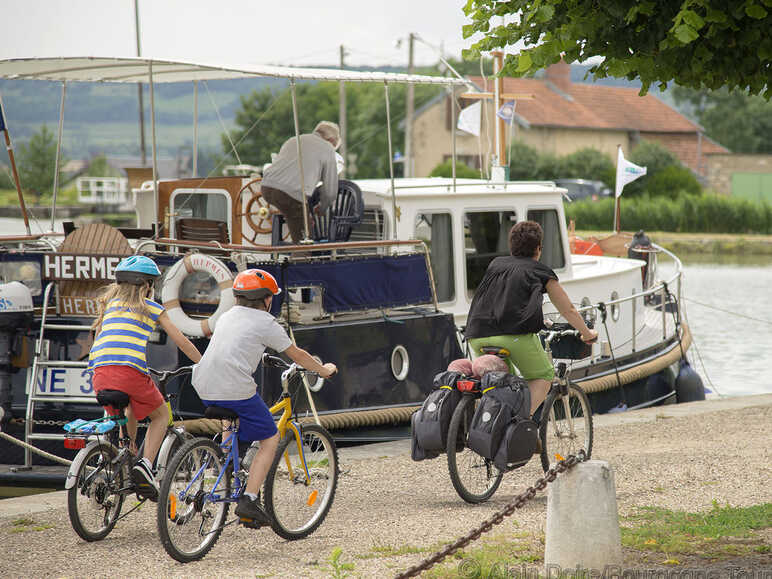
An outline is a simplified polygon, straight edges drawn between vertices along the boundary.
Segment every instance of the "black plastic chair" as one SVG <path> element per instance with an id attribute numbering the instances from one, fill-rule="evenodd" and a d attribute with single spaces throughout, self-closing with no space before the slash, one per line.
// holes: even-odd
<path id="1" fill-rule="evenodd" d="M 350 181 L 340 179 L 338 186 L 338 193 L 334 202 L 322 215 L 314 215 L 311 225 L 311 238 L 318 243 L 348 241 L 354 226 L 361 222 L 364 211 L 364 205 L 361 190 L 356 184 Z M 288 244 L 282 241 L 282 232 L 285 222 L 283 215 L 278 214 L 273 216 L 272 227 L 272 245 L 276 246 Z M 319 203 L 320 190 L 319 186 L 311 196 L 310 205 L 312 207 Z"/>

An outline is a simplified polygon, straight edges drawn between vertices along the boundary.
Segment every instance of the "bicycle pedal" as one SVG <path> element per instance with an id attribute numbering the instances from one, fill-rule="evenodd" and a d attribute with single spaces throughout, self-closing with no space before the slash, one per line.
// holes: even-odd
<path id="1" fill-rule="evenodd" d="M 259 522 L 254 519 L 245 518 L 239 517 L 239 523 L 247 528 L 253 529 L 257 529 L 269 526 L 269 524 Z"/>

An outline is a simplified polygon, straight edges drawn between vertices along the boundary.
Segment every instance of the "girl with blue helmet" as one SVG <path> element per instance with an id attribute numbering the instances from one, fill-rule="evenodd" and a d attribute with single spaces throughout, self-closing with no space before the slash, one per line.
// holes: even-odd
<path id="1" fill-rule="evenodd" d="M 168 420 L 168 413 L 161 394 L 149 375 L 147 364 L 147 343 L 152 333 L 159 324 L 184 354 L 195 363 L 200 361 L 201 354 L 170 320 L 162 305 L 152 300 L 154 281 L 162 275 L 153 260 L 144 256 L 134 255 L 122 260 L 115 269 L 116 281 L 105 288 L 99 300 L 99 314 L 92 327 L 95 334 L 89 357 L 89 368 L 94 372 L 92 381 L 95 391 L 108 389 L 124 391 L 130 398 L 130 405 L 126 411 L 128 435 L 131 439 L 131 448 L 136 452 L 137 421 L 149 417 L 151 421 L 145 439 L 143 456 L 132 469 L 131 476 L 140 495 L 150 498 L 157 497 L 158 485 L 155 479 L 152 466 L 164 436 Z"/>

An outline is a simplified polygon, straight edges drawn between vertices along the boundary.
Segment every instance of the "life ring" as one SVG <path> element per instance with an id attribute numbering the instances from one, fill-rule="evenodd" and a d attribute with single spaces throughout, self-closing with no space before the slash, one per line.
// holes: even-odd
<path id="1" fill-rule="evenodd" d="M 212 335 L 217 321 L 220 316 L 234 305 L 235 301 L 232 288 L 233 277 L 229 269 L 219 260 L 211 256 L 199 253 L 187 254 L 182 260 L 174 264 L 166 273 L 162 293 L 162 303 L 171 321 L 186 335 L 197 337 L 208 337 Z M 182 309 L 179 297 L 180 288 L 185 278 L 190 274 L 197 271 L 205 272 L 215 278 L 220 289 L 220 299 L 217 309 L 210 317 L 203 319 L 194 319 L 188 316 Z"/>

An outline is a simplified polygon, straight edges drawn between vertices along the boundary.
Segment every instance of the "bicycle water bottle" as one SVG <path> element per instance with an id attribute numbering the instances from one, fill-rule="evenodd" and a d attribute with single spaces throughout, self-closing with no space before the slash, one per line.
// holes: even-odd
<path id="1" fill-rule="evenodd" d="M 244 470 L 249 470 L 253 459 L 259 448 L 259 441 L 253 441 L 248 448 L 241 460 L 241 465 Z"/>

